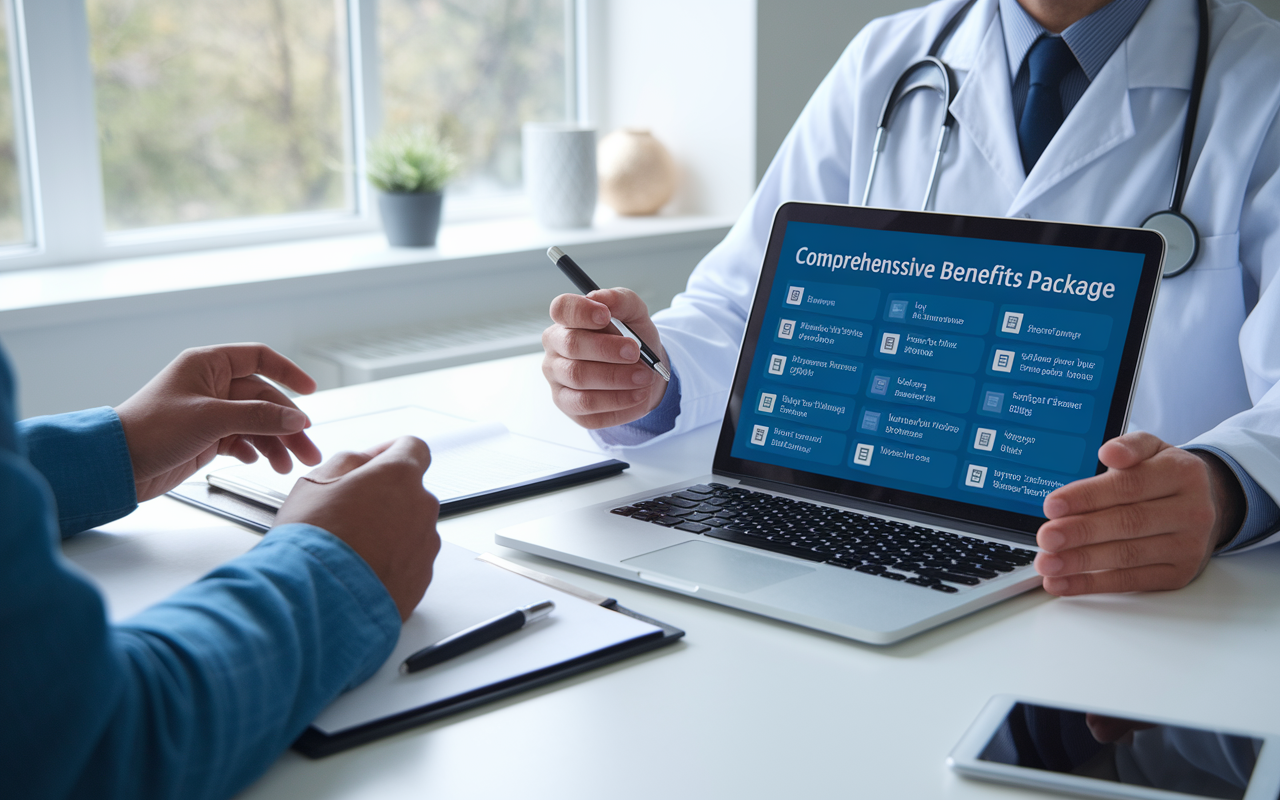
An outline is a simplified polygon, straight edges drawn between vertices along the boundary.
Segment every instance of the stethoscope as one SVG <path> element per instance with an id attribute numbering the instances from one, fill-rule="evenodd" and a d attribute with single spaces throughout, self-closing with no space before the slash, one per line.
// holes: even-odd
<path id="1" fill-rule="evenodd" d="M 1206 75 L 1209 45 L 1208 0 L 1198 0 L 1198 44 L 1193 84 L 1188 106 L 1169 208 L 1150 215 L 1142 223 L 1143 228 L 1154 230 L 1163 235 L 1167 245 L 1162 277 L 1174 277 L 1188 270 L 1197 259 L 1201 239 L 1194 224 L 1182 211 L 1193 140 Z M 907 67 L 896 82 L 886 99 L 879 120 L 862 205 L 868 205 L 880 154 L 885 147 L 891 115 L 903 98 L 918 89 L 934 89 L 945 101 L 945 115 L 940 127 L 928 183 L 921 210 L 926 210 L 933 203 L 942 158 L 956 121 L 949 109 L 958 89 L 954 71 L 937 56 L 941 48 L 977 0 L 968 0 L 945 25 L 933 42 L 925 58 Z"/>

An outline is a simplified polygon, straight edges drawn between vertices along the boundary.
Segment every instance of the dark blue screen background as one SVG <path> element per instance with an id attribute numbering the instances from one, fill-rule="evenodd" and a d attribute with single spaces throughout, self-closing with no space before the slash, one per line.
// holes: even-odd
<path id="1" fill-rule="evenodd" d="M 1096 473 L 1096 451 L 1102 442 L 1143 263 L 1141 254 L 791 222 L 787 228 L 751 368 L 731 455 L 736 457 L 874 485 L 1039 516 L 1044 495 L 1058 486 Z M 863 257 L 934 266 L 933 277 L 864 270 L 848 262 Z M 945 261 L 962 270 L 988 271 L 985 283 L 941 279 Z M 1111 297 L 1066 293 L 1068 275 L 1073 289 L 1093 283 L 1114 285 Z M 835 254 L 843 268 L 801 262 L 821 253 Z M 1034 270 L 1057 284 L 1058 292 L 1028 286 Z"/>

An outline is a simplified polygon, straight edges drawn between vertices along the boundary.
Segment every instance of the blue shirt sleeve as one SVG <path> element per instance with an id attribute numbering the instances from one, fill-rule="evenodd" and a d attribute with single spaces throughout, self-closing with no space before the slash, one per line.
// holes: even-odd
<path id="1" fill-rule="evenodd" d="M 28 798 L 226 798 L 260 775 L 331 700 L 371 675 L 391 653 L 400 631 L 398 609 L 368 565 L 344 543 L 320 528 L 287 524 L 271 531 L 255 549 L 221 567 L 167 600 L 118 625 L 109 624 L 100 595 L 58 552 L 58 520 L 49 481 L 21 454 L 13 420 L 11 383 L 0 352 L 0 548 L 0 766 L 5 796 Z"/>
<path id="2" fill-rule="evenodd" d="M 102 525 L 131 513 L 137 505 L 132 465 L 122 424 L 113 409 L 105 407 L 74 413 L 28 419 L 16 424 L 19 452 L 24 450 L 29 461 L 48 483 L 54 495 L 59 529 L 63 537 Z"/>
<path id="3" fill-rule="evenodd" d="M 641 419 L 625 424 L 592 432 L 599 443 L 610 446 L 637 446 L 673 429 L 680 412 L 680 404 L 681 398 L 679 377 L 673 364 L 671 370 L 671 379 L 660 405 Z"/>
<path id="4" fill-rule="evenodd" d="M 1216 552 L 1223 553 L 1244 547 L 1273 533 L 1280 527 L 1280 508 L 1276 503 L 1244 469 L 1241 465 L 1226 453 L 1218 448 L 1207 445 L 1195 445 L 1185 449 L 1197 449 L 1211 452 L 1225 463 L 1238 480 L 1244 493 L 1246 501 L 1246 511 L 1244 520 L 1237 534 Z"/>

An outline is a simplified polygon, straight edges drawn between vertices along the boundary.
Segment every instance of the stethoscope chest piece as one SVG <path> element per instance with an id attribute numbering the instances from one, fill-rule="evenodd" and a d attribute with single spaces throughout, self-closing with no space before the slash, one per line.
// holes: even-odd
<path id="1" fill-rule="evenodd" d="M 1199 237 L 1193 223 L 1183 214 L 1172 209 L 1168 209 L 1154 213 L 1144 220 L 1141 227 L 1161 233 L 1166 241 L 1166 250 L 1162 273 L 1163 278 L 1175 277 L 1188 270 L 1196 260 L 1199 248 Z"/>

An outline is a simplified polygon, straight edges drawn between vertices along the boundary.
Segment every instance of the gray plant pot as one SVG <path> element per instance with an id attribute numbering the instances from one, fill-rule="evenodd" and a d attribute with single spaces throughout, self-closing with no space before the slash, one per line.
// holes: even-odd
<path id="1" fill-rule="evenodd" d="M 443 193 L 439 191 L 423 193 L 378 193 L 378 201 L 384 230 L 390 245 L 394 247 L 430 247 L 435 245 L 440 224 Z"/>

